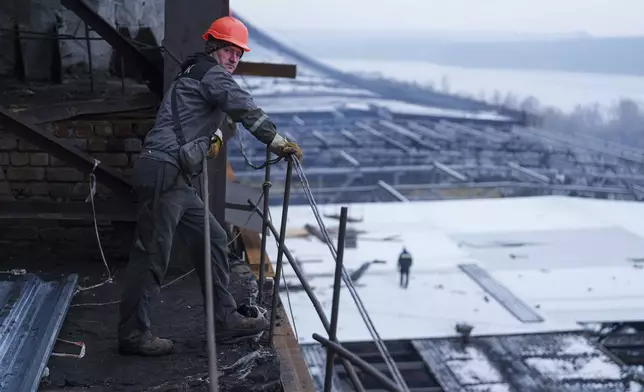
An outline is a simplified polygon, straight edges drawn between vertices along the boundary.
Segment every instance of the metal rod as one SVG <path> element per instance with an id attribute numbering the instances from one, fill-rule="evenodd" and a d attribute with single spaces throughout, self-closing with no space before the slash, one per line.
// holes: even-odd
<path id="1" fill-rule="evenodd" d="M 87 48 L 88 60 L 89 73 L 90 79 L 90 84 L 91 92 L 94 92 L 94 85 L 93 68 L 92 53 L 91 48 L 90 31 L 89 27 L 87 23 L 85 23 L 85 36 Z"/>
<path id="2" fill-rule="evenodd" d="M 266 265 L 265 261 L 266 255 L 266 246 L 268 231 L 267 220 L 268 222 L 269 198 L 269 190 L 271 186 L 270 179 L 270 164 L 266 164 L 265 171 L 265 176 L 263 186 L 263 216 L 262 233 L 260 255 L 259 287 L 258 303 L 262 304 L 263 294 L 265 279 L 265 271 Z M 266 162 L 269 162 L 271 158 L 271 152 L 267 150 L 266 153 Z M 276 282 L 279 286 L 279 281 Z"/>
<path id="3" fill-rule="evenodd" d="M 295 261 L 292 255 L 281 239 L 276 229 L 270 220 L 267 220 L 268 227 L 283 250 L 285 255 L 312 304 L 326 332 L 330 333 L 330 324 L 322 306 L 307 281 L 299 265 Z M 348 377 L 357 392 L 366 392 L 360 381 L 353 367 L 348 361 L 343 358 L 341 362 L 345 369 Z M 264 216 L 259 208 L 250 198 L 247 202 L 263 220 Z"/>
<path id="4" fill-rule="evenodd" d="M 210 392 L 218 392 L 217 358 L 215 338 L 214 299 L 211 253 L 210 230 L 210 223 L 209 198 L 207 160 L 203 159 L 203 176 L 204 224 L 204 245 L 205 283 L 207 326 L 208 353 L 210 384 L 209 388 Z"/>
<path id="5" fill-rule="evenodd" d="M 328 349 L 336 352 L 336 354 L 346 359 L 381 383 L 385 390 L 393 392 L 402 392 L 402 390 L 397 386 L 382 373 L 376 369 L 371 365 L 339 344 L 329 340 L 315 333 L 311 337 Z"/>
<path id="6" fill-rule="evenodd" d="M 313 305 L 327 333 L 330 329 L 330 324 L 328 318 L 327 318 L 323 308 L 305 277 L 299 265 L 295 261 L 288 248 L 284 244 L 282 248 L 286 257 L 302 285 L 303 289 L 307 294 Z M 267 220 L 267 226 L 278 242 L 279 244 L 281 238 L 275 227 L 270 220 Z M 249 205 L 254 208 L 256 213 L 263 219 L 265 218 L 262 212 L 252 200 L 248 200 Z"/>
<path id="7" fill-rule="evenodd" d="M 337 343 L 337 331 L 339 312 L 339 304 L 343 263 L 343 257 L 348 216 L 348 207 L 342 207 L 341 209 L 338 233 L 337 259 L 335 268 L 331 316 L 331 321 L 329 335 L 329 340 Z M 335 351 L 327 349 L 326 367 L 324 388 L 324 392 L 330 392 L 332 387 L 334 357 Z"/>
<path id="8" fill-rule="evenodd" d="M 271 316 L 269 334 L 269 344 L 272 346 L 273 342 L 277 308 L 277 303 L 279 292 L 279 285 L 283 266 L 284 246 L 284 242 L 286 234 L 286 230 L 290 193 L 293 165 L 293 161 L 289 156 L 288 160 L 287 167 L 284 191 L 284 195 L 279 239 L 279 243 L 273 289 L 273 294 L 271 308 Z"/>

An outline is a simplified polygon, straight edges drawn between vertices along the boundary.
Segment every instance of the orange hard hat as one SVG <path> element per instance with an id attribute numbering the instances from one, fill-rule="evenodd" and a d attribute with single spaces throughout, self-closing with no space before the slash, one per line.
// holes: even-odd
<path id="1" fill-rule="evenodd" d="M 215 39 L 227 42 L 239 47 L 246 52 L 251 51 L 248 47 L 248 31 L 245 25 L 239 20 L 231 16 L 225 16 L 214 21 L 202 36 L 203 40 L 208 40 L 210 36 Z"/>

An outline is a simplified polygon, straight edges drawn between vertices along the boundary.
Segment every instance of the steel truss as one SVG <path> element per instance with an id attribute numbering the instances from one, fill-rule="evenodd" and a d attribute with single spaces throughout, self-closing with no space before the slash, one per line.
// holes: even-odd
<path id="1" fill-rule="evenodd" d="M 294 119 L 280 117 L 278 127 L 304 149 L 307 175 L 320 202 L 354 202 L 488 196 L 507 196 L 545 194 L 574 195 L 618 199 L 641 199 L 644 182 L 644 152 L 584 135 L 561 135 L 551 131 L 506 124 L 494 126 L 484 123 L 447 121 L 422 121 L 399 118 L 384 119 L 376 113 L 367 112 L 361 117 L 308 118 L 302 112 Z M 230 161 L 236 168 L 238 179 L 250 183 L 261 180 L 262 173 L 246 170 L 232 147 Z M 257 143 L 246 143 L 245 150 L 249 156 L 262 156 L 265 147 Z M 293 203 L 303 202 L 298 189 L 294 189 Z"/>

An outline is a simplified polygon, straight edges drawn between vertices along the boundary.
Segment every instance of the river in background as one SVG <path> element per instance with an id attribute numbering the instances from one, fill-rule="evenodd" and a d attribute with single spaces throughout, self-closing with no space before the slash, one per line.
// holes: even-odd
<path id="1" fill-rule="evenodd" d="M 332 59 L 326 58 L 321 61 L 342 71 L 372 74 L 379 74 L 387 78 L 409 82 L 416 82 L 423 85 L 431 85 L 441 91 L 447 88 L 449 92 L 462 93 L 492 101 L 496 92 L 505 98 L 510 92 L 520 100 L 530 97 L 536 98 L 542 107 L 552 106 L 567 112 L 571 111 L 578 105 L 588 105 L 596 103 L 603 107 L 609 106 L 622 98 L 634 99 L 644 104 L 644 77 L 534 70 L 496 69 L 486 69 L 445 66 L 419 61 L 393 61 Z"/>

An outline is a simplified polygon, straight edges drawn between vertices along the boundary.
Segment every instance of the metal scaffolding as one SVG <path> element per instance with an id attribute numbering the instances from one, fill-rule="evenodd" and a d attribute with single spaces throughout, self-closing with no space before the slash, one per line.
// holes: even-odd
<path id="1" fill-rule="evenodd" d="M 551 131 L 501 123 L 496 125 L 478 121 L 458 118 L 435 120 L 410 119 L 401 114 L 385 119 L 377 110 L 368 110 L 359 115 L 320 117 L 319 113 L 310 118 L 304 113 L 299 113 L 297 122 L 287 114 L 277 116 L 278 127 L 296 138 L 305 152 L 305 157 L 314 192 L 321 202 L 363 202 L 389 200 L 422 200 L 461 197 L 475 197 L 474 189 L 488 196 L 492 190 L 499 196 L 541 195 L 546 194 L 571 195 L 628 200 L 639 200 L 644 182 L 644 151 L 582 135 L 560 135 Z M 253 184 L 262 174 L 246 169 L 239 158 L 230 158 L 238 174 L 237 179 Z M 262 156 L 261 145 L 251 143 L 244 147 L 249 156 Z M 294 189 L 292 203 L 303 203 L 301 190 Z"/>

